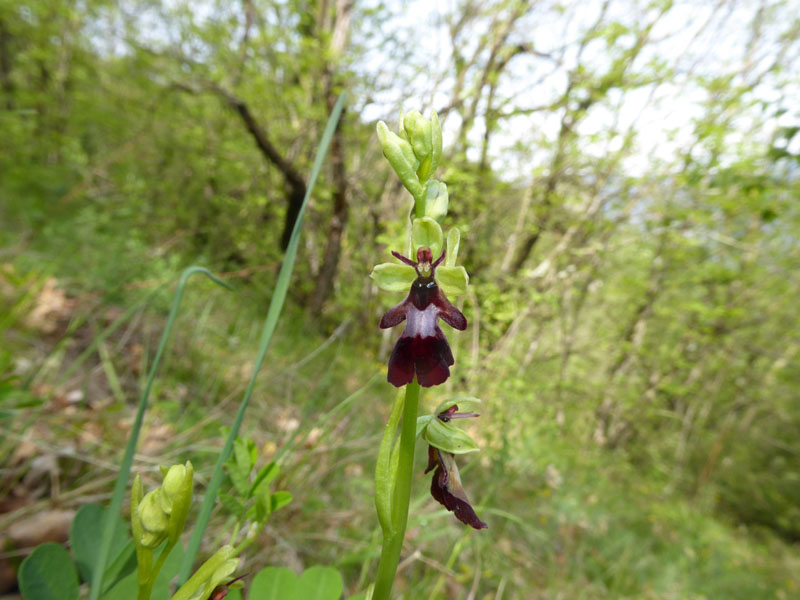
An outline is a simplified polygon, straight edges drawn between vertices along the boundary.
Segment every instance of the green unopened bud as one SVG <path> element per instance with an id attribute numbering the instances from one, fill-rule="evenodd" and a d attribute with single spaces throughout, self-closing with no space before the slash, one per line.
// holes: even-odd
<path id="1" fill-rule="evenodd" d="M 377 128 L 377 133 L 385 156 L 403 184 L 415 199 L 422 198 L 424 192 L 424 188 L 419 179 L 417 172 L 419 162 L 409 142 L 398 135 L 390 131 L 383 121 L 379 121 Z"/>
<path id="2" fill-rule="evenodd" d="M 187 472 L 187 467 L 184 465 L 172 465 L 164 476 L 162 485 L 165 495 L 171 498 L 174 498 L 182 491 Z"/>
<path id="3" fill-rule="evenodd" d="M 436 180 L 429 180 L 426 185 L 426 191 L 424 207 L 424 216 L 432 218 L 440 222 L 447 214 L 448 209 L 449 197 L 446 184 Z"/>
<path id="4" fill-rule="evenodd" d="M 162 499 L 162 491 L 160 488 L 147 493 L 139 503 L 137 509 L 138 519 L 141 525 L 142 533 L 139 543 L 146 548 L 154 548 L 160 544 L 167 536 L 167 529 L 169 522 L 169 515 L 163 510 Z"/>
<path id="5" fill-rule="evenodd" d="M 168 535 L 171 542 L 175 542 L 183 531 L 191 503 L 193 488 L 193 465 L 188 460 L 185 465 L 175 465 L 171 466 L 164 477 L 162 487 L 162 505 L 169 503 L 168 510 L 164 510 L 169 516 Z"/>
<path id="6" fill-rule="evenodd" d="M 424 182 L 430 177 L 431 171 L 433 149 L 432 138 L 432 127 L 431 122 L 423 117 L 419 111 L 412 111 L 405 115 L 403 122 L 404 129 L 407 134 L 415 155 L 419 163 L 417 171 L 420 181 Z"/>

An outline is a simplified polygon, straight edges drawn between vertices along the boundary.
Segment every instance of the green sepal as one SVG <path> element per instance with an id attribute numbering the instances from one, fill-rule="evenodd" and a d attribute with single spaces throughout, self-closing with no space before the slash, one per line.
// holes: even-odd
<path id="1" fill-rule="evenodd" d="M 477 443 L 465 432 L 451 423 L 446 423 L 437 418 L 432 418 L 421 434 L 423 440 L 430 445 L 443 451 L 455 454 L 463 454 L 478 451 L 479 449 Z"/>
<path id="2" fill-rule="evenodd" d="M 440 221 L 447 215 L 449 198 L 446 184 L 436 180 L 429 180 L 426 185 L 426 192 L 423 211 L 425 216 Z"/>
<path id="3" fill-rule="evenodd" d="M 424 187 L 420 182 L 417 172 L 419 161 L 416 157 L 410 143 L 396 134 L 390 131 L 384 122 L 380 121 L 377 126 L 377 133 L 385 156 L 404 185 L 415 199 L 421 198 L 424 193 Z"/>
<path id="4" fill-rule="evenodd" d="M 458 412 L 473 412 L 480 408 L 481 400 L 472 396 L 455 396 L 441 402 L 436 408 L 431 416 L 435 416 L 447 410 L 454 405 L 458 405 Z"/>
<path id="5" fill-rule="evenodd" d="M 228 579 L 238 566 L 239 558 L 235 558 L 236 552 L 234 546 L 226 545 L 222 547 L 203 564 L 198 569 L 190 579 L 172 596 L 172 600 L 184 600 L 207 599 L 216 586 Z"/>
<path id="6" fill-rule="evenodd" d="M 412 256 L 416 256 L 416 253 L 420 247 L 427 247 L 431 249 L 434 259 L 438 258 L 441 253 L 443 245 L 443 234 L 440 224 L 430 217 L 415 218 L 412 224 Z"/>
<path id="7" fill-rule="evenodd" d="M 469 281 L 469 276 L 463 266 L 439 266 L 436 270 L 435 277 L 438 284 L 446 296 L 458 296 L 466 293 Z"/>
<path id="8" fill-rule="evenodd" d="M 411 285 L 417 277 L 415 269 L 407 265 L 392 263 L 382 263 L 374 267 L 372 272 L 371 277 L 379 288 L 386 291 L 397 292 L 408 292 Z"/>
<path id="9" fill-rule="evenodd" d="M 451 267 L 455 265 L 460 246 L 460 229 L 453 227 L 448 231 L 447 238 L 447 254 L 445 260 L 445 266 Z"/>
<path id="10" fill-rule="evenodd" d="M 418 438 L 434 417 L 436 415 L 430 414 L 428 415 L 420 416 L 417 420 L 416 437 Z"/>

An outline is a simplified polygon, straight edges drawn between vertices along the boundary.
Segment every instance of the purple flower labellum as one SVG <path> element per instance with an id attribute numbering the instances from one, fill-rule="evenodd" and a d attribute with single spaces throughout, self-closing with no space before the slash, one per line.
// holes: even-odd
<path id="1" fill-rule="evenodd" d="M 435 468 L 431 484 L 431 494 L 436 500 L 454 514 L 461 522 L 478 530 L 488 528 L 487 524 L 479 519 L 469 501 L 463 488 L 453 454 L 439 450 L 433 446 L 429 446 L 429 457 L 428 466 L 425 472 L 429 472 Z"/>
<path id="2" fill-rule="evenodd" d="M 386 312 L 378 325 L 383 329 L 394 327 L 405 320 L 405 328 L 395 346 L 389 361 L 387 380 L 397 387 L 411 383 L 416 375 L 418 383 L 425 388 L 443 383 L 450 375 L 449 366 L 454 365 L 454 358 L 447 339 L 438 324 L 438 318 L 459 331 L 467 328 L 467 319 L 445 296 L 434 279 L 435 269 L 445 259 L 445 252 L 433 263 L 430 248 L 423 247 L 418 250 L 416 262 L 395 252 L 391 253 L 404 263 L 414 267 L 418 276 L 412 284 L 408 295 L 404 301 Z"/>

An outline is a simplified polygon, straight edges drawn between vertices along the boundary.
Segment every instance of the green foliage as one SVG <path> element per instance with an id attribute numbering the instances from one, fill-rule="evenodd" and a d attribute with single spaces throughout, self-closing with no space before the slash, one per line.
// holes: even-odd
<path id="1" fill-rule="evenodd" d="M 95 504 L 85 504 L 79 508 L 72 523 L 70 531 L 70 543 L 82 582 L 91 582 L 99 548 L 97 541 L 101 538 L 106 515 L 107 509 Z M 106 569 L 102 583 L 103 589 L 108 589 L 114 586 L 117 581 L 134 571 L 136 567 L 135 549 L 133 541 L 130 537 L 126 526 L 121 517 L 113 519 L 115 529 L 113 535 Z"/>
<path id="2" fill-rule="evenodd" d="M 149 465 L 190 450 L 200 485 L 210 480 L 221 427 L 232 425 L 231 399 L 241 397 L 257 354 L 263 306 L 274 296 L 290 187 L 282 171 L 263 154 L 227 92 L 246 105 L 278 154 L 305 179 L 336 93 L 347 87 L 352 107 L 341 125 L 342 189 L 332 161 L 321 170 L 279 322 L 241 434 L 265 450 L 237 487 L 229 469 L 220 512 L 211 514 L 199 551 L 208 557 L 235 514 L 272 519 L 248 549 L 248 565 L 331 564 L 341 572 L 348 593 L 362 591 L 375 564 L 378 522 L 371 513 L 374 434 L 388 413 L 392 395 L 377 383 L 390 339 L 382 340 L 374 325 L 388 302 L 374 287 L 406 293 L 415 274 L 404 265 L 376 266 L 374 286 L 364 274 L 410 242 L 397 216 L 409 197 L 389 177 L 371 119 L 393 119 L 400 95 L 440 110 L 449 155 L 437 156 L 436 127 L 406 114 L 393 135 L 407 188 L 421 198 L 412 217 L 440 218 L 445 206 L 453 225 L 447 232 L 447 266 L 460 269 L 450 289 L 445 266 L 436 275 L 470 320 L 470 330 L 451 339 L 458 362 L 448 390 L 428 403 L 468 391 L 483 398 L 480 434 L 463 424 L 483 449 L 459 459 L 472 501 L 490 525 L 491 539 L 468 538 L 428 497 L 429 482 L 416 475 L 399 595 L 405 598 L 539 598 L 793 598 L 798 591 L 798 351 L 798 182 L 795 1 L 743 6 L 732 19 L 724 8 L 691 20 L 679 2 L 637 3 L 590 15 L 577 3 L 456 4 L 434 20 L 415 14 L 409 29 L 392 30 L 400 7 L 352 5 L 348 47 L 331 51 L 336 15 L 330 3 L 215 3 L 206 14 L 183 2 L 130 7 L 62 1 L 0 5 L 0 463 L 0 500 L 6 507 L 25 497 L 39 511 L 58 484 L 58 506 L 78 509 L 85 497 L 110 492 L 103 463 L 122 463 L 119 441 L 143 392 L 171 300 L 168 283 L 188 264 L 206 264 L 238 282 L 235 297 L 208 288 L 190 296 L 152 390 L 137 458 Z M 73 524 L 72 551 L 81 581 L 91 576 L 101 513 L 87 505 Z M 323 264 L 333 254 L 339 261 L 322 316 L 308 316 Z M 116 518 L 109 518 L 108 572 L 129 569 Z M 48 317 L 46 283 L 52 276 L 73 309 Z M 341 240 L 329 248 L 336 198 L 347 201 Z M 178 547 L 161 573 L 153 594 L 165 598 Z M 135 573 L 113 587 L 117 598 L 136 597 Z M 417 51 L 440 36 L 449 40 L 434 61 Z M 267 489 L 278 481 L 295 495 L 288 511 L 273 513 L 290 497 Z M 71 573 L 63 552 L 50 548 L 52 563 Z M 668 44 L 686 34 L 696 40 L 676 52 Z M 4 535 L 21 513 L 0 514 Z M 667 23 L 686 23 L 688 30 L 664 36 Z M 169 429 L 162 446 L 153 443 L 159 426 Z M 56 469 L 42 477 L 36 466 L 54 461 Z M 34 312 L 55 327 L 40 330 Z"/>
<path id="3" fill-rule="evenodd" d="M 20 589 L 25 598 L 31 600 L 77 600 L 79 596 L 79 587 L 78 574 L 74 563 L 68 552 L 61 545 L 53 543 L 47 543 L 39 546 L 22 562 L 19 573 Z"/>
<path id="4" fill-rule="evenodd" d="M 249 592 L 252 597 L 267 600 L 301 600 L 307 598 L 313 598 L 321 600 L 338 600 L 342 597 L 343 585 L 342 577 L 337 570 L 329 567 L 316 566 L 306 569 L 299 577 L 291 570 L 284 567 L 267 567 L 256 574 L 253 578 Z"/>

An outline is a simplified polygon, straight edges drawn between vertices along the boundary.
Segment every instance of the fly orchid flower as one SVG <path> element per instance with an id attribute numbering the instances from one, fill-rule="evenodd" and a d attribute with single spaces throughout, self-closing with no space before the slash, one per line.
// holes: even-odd
<path id="1" fill-rule="evenodd" d="M 450 375 L 449 367 L 454 364 L 454 358 L 447 339 L 438 324 L 438 318 L 459 331 L 467 328 L 467 319 L 446 297 L 435 280 L 435 270 L 444 259 L 446 254 L 445 250 L 435 262 L 429 247 L 419 247 L 416 262 L 396 252 L 391 252 L 399 260 L 415 269 L 418 278 L 412 283 L 407 298 L 384 314 L 379 325 L 382 329 L 393 327 L 406 320 L 405 328 L 395 346 L 389 361 L 387 380 L 397 387 L 411 383 L 415 375 L 420 385 L 426 387 L 442 384 Z"/>
<path id="2" fill-rule="evenodd" d="M 435 419 L 428 419 L 423 436 L 429 443 L 427 473 L 435 469 L 431 484 L 431 495 L 441 504 L 454 514 L 461 522 L 479 530 L 489 527 L 486 523 L 480 520 L 470 503 L 462 484 L 455 460 L 455 453 L 446 449 L 450 449 L 463 453 L 472 450 L 472 440 L 460 429 L 448 425 L 451 419 L 479 417 L 477 412 L 457 412 L 459 406 L 453 405 L 448 409 L 438 413 Z"/>

